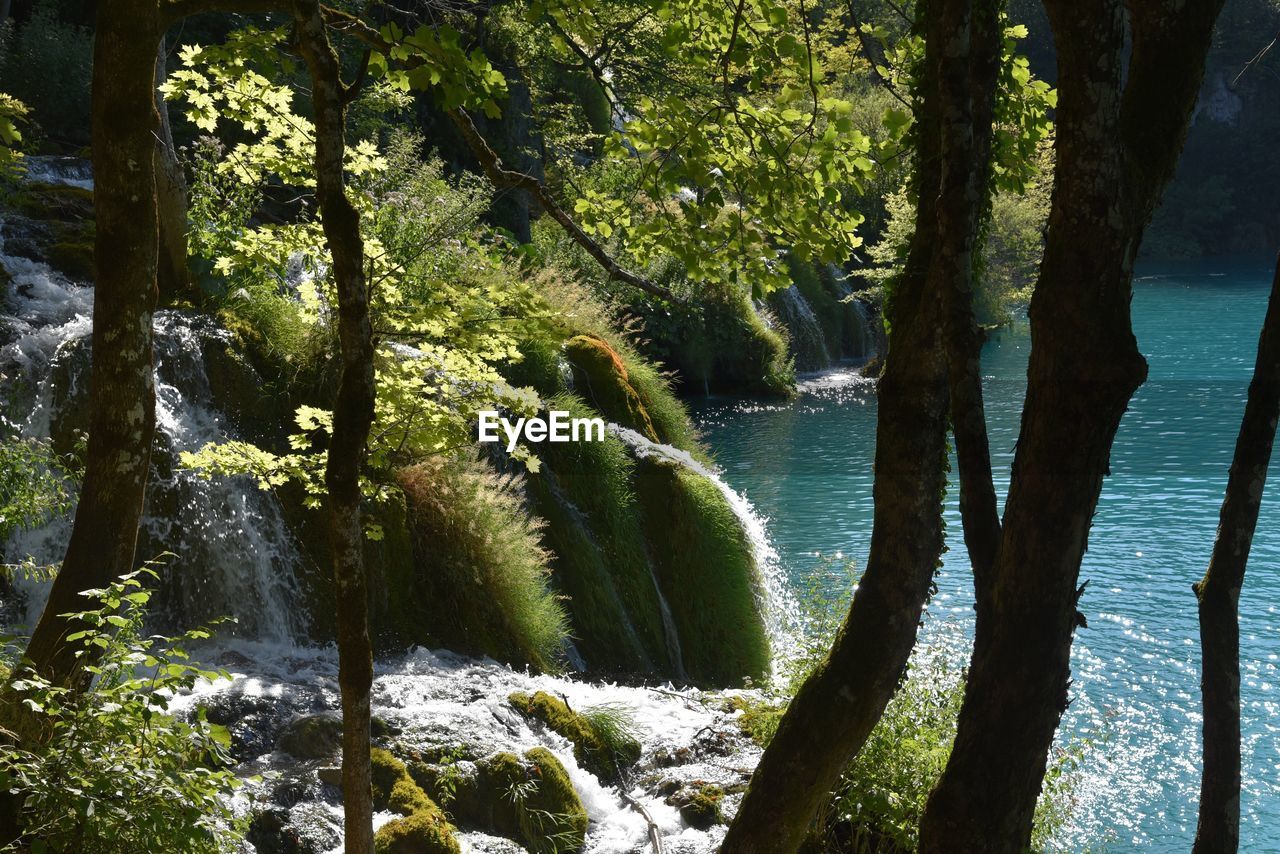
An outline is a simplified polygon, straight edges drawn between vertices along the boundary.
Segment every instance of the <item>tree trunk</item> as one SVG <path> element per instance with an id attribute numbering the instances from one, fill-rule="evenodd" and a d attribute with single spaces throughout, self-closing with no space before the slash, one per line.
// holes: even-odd
<path id="1" fill-rule="evenodd" d="M 1197 95 L 1213 21 L 1221 3 L 1130 2 L 1134 46 L 1125 88 L 1121 89 L 1125 12 L 1123 0 L 1047 1 L 1058 52 L 1057 166 L 1045 255 L 1031 308 L 1032 345 L 1026 398 L 988 609 L 980 611 L 972 662 L 952 756 L 921 820 L 921 852 L 1023 852 L 1029 845 L 1033 816 L 1053 736 L 1068 700 L 1070 644 L 1077 622 L 1078 574 L 1114 435 L 1131 396 L 1145 378 L 1146 368 L 1133 336 L 1129 311 L 1133 262 L 1144 226 L 1173 169 Z"/>
<path id="2" fill-rule="evenodd" d="M 90 389 L 90 425 L 84 475 L 68 549 L 26 653 L 36 670 L 51 681 L 72 685 L 77 667 L 73 649 L 62 642 L 70 627 L 63 614 L 82 610 L 86 604 L 79 591 L 100 587 L 134 568 L 137 529 L 142 512 L 154 426 L 152 316 L 156 302 L 158 235 L 153 154 L 159 125 L 154 92 L 156 48 L 161 35 L 156 0 L 103 0 L 98 5 L 94 52 L 92 115 L 92 158 L 95 182 L 95 288 Z"/>
<path id="3" fill-rule="evenodd" d="M 329 43 L 319 5 L 315 0 L 298 0 L 293 7 L 299 46 L 310 71 L 316 130 L 316 186 L 323 228 L 331 253 L 338 300 L 341 376 L 333 413 L 333 425 L 326 470 L 331 548 L 337 593 L 337 627 L 343 722 L 343 758 L 342 771 L 345 821 L 345 850 L 350 854 L 371 854 L 373 847 L 370 751 L 370 694 L 372 682 L 372 651 L 368 629 L 366 580 L 363 559 L 362 497 L 359 479 L 375 405 L 374 355 L 359 215 L 344 191 L 344 93 L 337 56 Z"/>
<path id="4" fill-rule="evenodd" d="M 157 278 L 161 298 L 167 303 L 179 297 L 193 296 L 188 265 L 188 190 L 173 140 L 167 107 L 158 91 L 166 76 L 166 44 L 162 35 L 158 48 L 156 68 L 157 105 L 161 128 L 156 139 L 155 165 L 159 224 L 159 247 Z"/>
<path id="5" fill-rule="evenodd" d="M 946 0 L 941 5 L 942 29 L 949 37 L 941 56 L 938 79 L 941 120 L 942 184 L 938 203 L 939 231 L 955 237 L 940 245 L 935 271 L 944 311 L 944 340 L 946 345 L 952 430 L 955 441 L 959 474 L 959 502 L 964 536 L 973 572 L 978 610 L 987 606 L 1001 531 L 991 465 L 981 378 L 982 334 L 974 315 L 974 257 L 978 249 L 978 233 L 990 210 L 991 155 L 996 82 L 1000 67 L 1002 42 L 998 0 Z"/>
<path id="6" fill-rule="evenodd" d="M 1202 658 L 1203 732 L 1203 767 L 1197 831 L 1193 849 L 1196 854 L 1230 854 L 1238 849 L 1241 785 L 1238 603 L 1265 485 L 1280 411 L 1280 258 L 1278 264 L 1259 341 L 1255 367 L 1228 480 L 1213 551 L 1205 577 L 1193 587 L 1198 600 Z"/>
<path id="7" fill-rule="evenodd" d="M 721 849 L 726 854 L 794 852 L 803 841 L 812 820 L 843 769 L 862 746 L 897 687 L 915 640 L 921 612 L 929 593 L 942 549 L 941 502 L 945 489 L 947 386 L 939 327 L 939 301 L 930 272 L 938 230 L 935 203 L 940 185 L 936 98 L 931 87 L 933 62 L 941 43 L 928 11 L 936 3 L 920 2 L 917 7 L 918 21 L 931 23 L 920 91 L 916 229 L 902 276 L 895 283 L 885 310 L 891 324 L 884 373 L 879 383 L 873 531 L 866 570 L 856 590 L 848 616 L 827 658 L 797 692 L 762 758 Z"/>

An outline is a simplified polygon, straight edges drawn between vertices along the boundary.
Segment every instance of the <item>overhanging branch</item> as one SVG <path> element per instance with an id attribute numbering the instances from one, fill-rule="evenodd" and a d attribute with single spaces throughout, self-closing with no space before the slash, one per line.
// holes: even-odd
<path id="1" fill-rule="evenodd" d="M 479 132 L 469 115 L 461 109 L 454 108 L 446 111 L 481 166 L 490 182 L 496 187 L 526 191 L 536 199 L 546 213 L 556 220 L 569 236 L 597 262 L 609 277 L 657 297 L 676 303 L 685 302 L 668 289 L 624 268 L 559 205 L 542 181 L 532 175 L 504 168 L 498 155 Z M 329 25 L 388 55 L 394 46 L 381 37 L 380 33 L 355 16 L 326 6 L 324 13 Z M 405 63 L 411 67 L 420 64 L 411 56 Z M 181 0 L 181 2 L 212 2 L 212 0 Z"/>

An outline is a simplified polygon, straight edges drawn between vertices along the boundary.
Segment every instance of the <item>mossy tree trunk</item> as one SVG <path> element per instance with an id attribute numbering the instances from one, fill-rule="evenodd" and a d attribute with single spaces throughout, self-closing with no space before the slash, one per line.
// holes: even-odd
<path id="1" fill-rule="evenodd" d="M 921 852 L 1021 852 L 1027 848 L 1052 738 L 1067 703 L 1070 645 L 1077 624 L 1078 574 L 1116 430 L 1131 397 L 1147 374 L 1132 331 L 1130 306 L 1133 263 L 1145 224 L 1174 167 L 1199 89 L 1206 52 L 1220 0 L 1192 3 L 1152 0 L 1128 3 L 1133 48 L 1124 82 L 1125 4 L 1122 0 L 1047 1 L 1058 53 L 1057 166 L 1045 255 L 1031 308 L 1032 343 L 1026 399 L 988 607 L 980 612 L 973 657 L 952 755 L 921 821 Z"/>
<path id="2" fill-rule="evenodd" d="M 918 144 L 916 227 L 904 269 L 885 304 L 890 327 L 884 373 L 879 383 L 873 530 L 867 567 L 831 652 L 797 692 L 764 754 L 724 841 L 722 852 L 792 852 L 800 846 L 814 816 L 840 773 L 861 747 L 895 691 L 915 641 L 921 611 L 929 593 L 942 549 L 941 503 L 945 488 L 947 384 L 940 329 L 940 304 L 930 272 L 936 244 L 942 239 L 935 204 L 941 185 L 938 106 L 934 89 L 941 39 L 934 14 L 938 0 L 917 3 L 917 21 L 929 24 L 917 112 Z"/>
<path id="3" fill-rule="evenodd" d="M 62 614 L 83 610 L 82 590 L 101 587 L 134 568 L 137 533 L 142 512 L 155 419 L 152 322 L 157 296 L 158 231 L 154 151 L 160 126 L 154 91 L 157 49 L 162 32 L 157 0 L 100 0 L 95 31 L 92 109 L 92 157 L 94 180 L 96 282 L 93 318 L 89 432 L 84 475 L 68 549 L 26 653 L 36 670 L 55 683 L 73 684 L 80 665 L 64 638 L 72 626 Z"/>
<path id="4" fill-rule="evenodd" d="M 1213 552 L 1204 578 L 1194 586 L 1198 602 L 1202 657 L 1203 761 L 1198 824 L 1193 850 L 1197 854 L 1219 854 L 1238 850 L 1241 776 L 1239 645 L 1238 604 L 1266 480 L 1280 412 L 1280 262 L 1279 258 L 1259 343 L 1254 372 L 1230 470 Z"/>
<path id="5" fill-rule="evenodd" d="M 370 694 L 372 682 L 372 650 L 368 627 L 367 583 L 364 570 L 360 475 L 375 406 L 374 350 L 369 313 L 369 292 L 364 270 L 364 249 L 358 213 L 346 193 L 343 169 L 346 93 L 341 81 L 338 57 L 330 45 L 319 5 L 315 0 L 296 0 L 293 9 L 299 48 L 310 71 L 316 140 L 316 189 L 323 229 L 330 250 L 338 303 L 341 369 L 325 475 L 328 497 L 329 533 L 336 589 L 339 672 L 343 718 L 343 753 L 342 774 L 345 822 L 345 850 L 351 854 L 369 854 L 373 851 L 372 804 L 370 754 Z"/>

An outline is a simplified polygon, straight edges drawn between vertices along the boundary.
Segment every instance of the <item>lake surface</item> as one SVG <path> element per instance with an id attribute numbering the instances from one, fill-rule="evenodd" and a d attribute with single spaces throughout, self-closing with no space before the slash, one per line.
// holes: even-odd
<path id="1" fill-rule="evenodd" d="M 1196 603 L 1190 586 L 1206 569 L 1272 277 L 1269 259 L 1229 260 L 1175 266 L 1148 265 L 1135 281 L 1134 324 L 1151 372 L 1121 424 L 1081 575 L 1090 582 L 1080 605 L 1089 622 L 1074 644 L 1072 705 L 1064 721 L 1062 738 L 1088 741 L 1078 815 L 1063 845 L 1070 849 L 1186 851 L 1194 835 L 1199 778 L 1199 654 Z M 713 397 L 694 409 L 728 483 L 745 494 L 770 521 L 770 530 L 793 583 L 848 584 L 832 567 L 833 558 L 865 563 L 872 518 L 871 492 L 876 406 L 873 387 L 846 373 L 837 372 L 805 380 L 799 400 L 778 404 Z M 1280 485 L 1280 474 L 1273 474 L 1263 506 L 1240 606 L 1244 751 L 1242 851 L 1280 851 Z M 1025 322 L 999 334 L 984 350 L 986 399 L 997 483 L 1002 492 L 1007 485 L 1024 390 L 1029 340 Z M 953 488 L 947 510 L 949 545 L 928 621 L 972 624 L 972 589 Z"/>

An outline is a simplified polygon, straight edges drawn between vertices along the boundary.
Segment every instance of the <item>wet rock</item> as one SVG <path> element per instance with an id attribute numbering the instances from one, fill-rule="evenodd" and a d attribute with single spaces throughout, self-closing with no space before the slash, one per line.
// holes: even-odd
<path id="1" fill-rule="evenodd" d="M 325 712 L 318 714 L 306 715 L 292 721 L 284 728 L 276 742 L 277 748 L 299 759 L 324 759 L 332 756 L 340 751 L 342 740 L 342 719 L 338 714 Z"/>
<path id="2" fill-rule="evenodd" d="M 698 781 L 685 785 L 666 798 L 666 803 L 677 808 L 682 819 L 690 826 L 700 830 L 705 830 L 724 821 L 721 807 L 726 793 L 719 785 Z"/>
<path id="3" fill-rule="evenodd" d="M 584 841 L 588 819 L 585 809 L 562 764 L 550 751 L 538 746 L 521 756 L 510 752 L 499 752 L 479 760 L 454 760 L 438 763 L 412 762 L 407 766 L 409 774 L 433 799 L 442 804 L 460 827 L 496 835 L 517 842 L 533 854 L 559 854 L 580 849 Z"/>
<path id="4" fill-rule="evenodd" d="M 325 766 L 317 769 L 316 773 L 318 778 L 324 784 L 340 788 L 342 784 L 342 768 L 339 766 Z"/>
<path id="5" fill-rule="evenodd" d="M 540 691 L 532 695 L 517 692 L 509 695 L 509 701 L 522 715 L 540 721 L 552 730 L 569 740 L 574 746 L 574 755 L 580 765 L 602 780 L 611 781 L 618 779 L 624 769 L 633 765 L 640 759 L 641 743 L 622 728 L 616 727 L 607 732 L 587 716 L 574 711 L 563 700 Z"/>
<path id="6" fill-rule="evenodd" d="M 272 698 L 230 692 L 212 696 L 204 706 L 205 716 L 211 723 L 226 727 L 231 739 L 231 753 L 237 760 L 244 761 L 271 752 L 275 747 L 278 734 L 293 711 Z"/>
<path id="7" fill-rule="evenodd" d="M 340 840 L 334 833 L 325 834 L 313 825 L 297 826 L 289 810 L 278 807 L 272 807 L 258 813 L 252 820 L 245 840 L 253 845 L 258 854 L 320 854 L 331 849 Z"/>
<path id="8" fill-rule="evenodd" d="M 403 816 L 383 826 L 375 835 L 375 850 L 389 854 L 458 854 L 460 847 L 454 834 L 454 829 L 441 809 L 410 776 L 404 763 L 385 750 L 375 748 L 371 751 L 373 804 L 380 809 L 389 809 Z"/>

